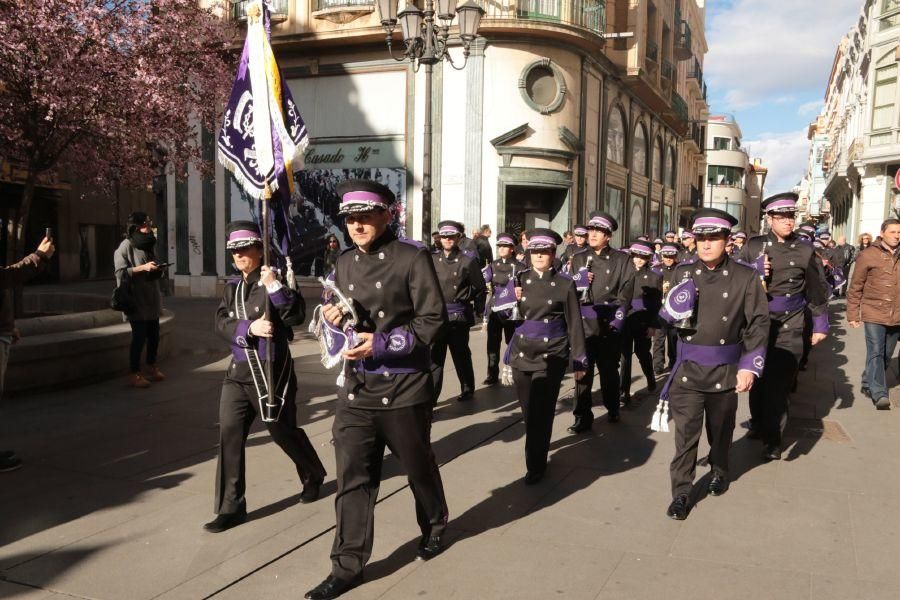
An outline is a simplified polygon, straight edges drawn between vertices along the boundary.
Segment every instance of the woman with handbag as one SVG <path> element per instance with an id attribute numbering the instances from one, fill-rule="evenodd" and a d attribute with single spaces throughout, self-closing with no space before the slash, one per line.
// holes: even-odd
<path id="1" fill-rule="evenodd" d="M 159 283 L 163 270 L 156 261 L 156 238 L 153 232 L 151 218 L 144 212 L 133 212 L 128 217 L 126 238 L 121 242 L 114 255 L 115 272 L 118 286 L 116 296 L 125 300 L 124 315 L 131 325 L 132 335 L 130 350 L 130 374 L 127 381 L 133 388 L 148 388 L 152 381 L 162 381 L 166 378 L 155 365 L 160 335 L 161 298 Z M 147 350 L 146 367 L 142 373 L 140 365 L 145 345 Z"/>

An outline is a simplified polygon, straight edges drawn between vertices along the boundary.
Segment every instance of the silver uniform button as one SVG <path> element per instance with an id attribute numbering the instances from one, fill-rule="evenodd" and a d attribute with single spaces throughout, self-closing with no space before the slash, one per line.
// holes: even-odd
<path id="1" fill-rule="evenodd" d="M 527 284 L 531 284 L 533 282 L 529 279 L 527 280 L 526 281 Z"/>
<path id="2" fill-rule="evenodd" d="M 389 404 L 389 400 L 387 397 L 383 397 L 382 400 L 381 399 L 383 405 L 385 405 Z"/>
<path id="3" fill-rule="evenodd" d="M 388 376 L 390 375 L 390 371 L 386 369 L 385 370 L 383 373 L 384 376 Z"/>
<path id="4" fill-rule="evenodd" d="M 700 273 L 701 275 L 701 270 L 699 269 L 698 269 L 694 272 L 699 275 Z"/>
<path id="5" fill-rule="evenodd" d="M 728 319 L 728 317 L 727 316 L 723 316 L 722 319 L 723 321 L 727 321 Z"/>
<path id="6" fill-rule="evenodd" d="M 376 288 L 379 289 L 383 286 L 382 285 L 380 281 L 377 281 L 375 285 Z"/>
<path id="7" fill-rule="evenodd" d="M 722 385 L 719 383 L 718 383 L 715 385 L 716 389 L 721 389 Z"/>
<path id="8" fill-rule="evenodd" d="M 546 319 L 545 317 L 544 321 L 545 323 L 549 323 L 549 319 Z"/>
<path id="9" fill-rule="evenodd" d="M 547 301 L 549 305 L 552 305 L 553 301 L 552 299 Z"/>
<path id="10" fill-rule="evenodd" d="M 379 311 L 378 313 L 378 317 L 380 318 L 384 318 L 385 314 L 384 311 Z"/>
<path id="11" fill-rule="evenodd" d="M 682 381 L 685 382 L 689 381 L 688 380 L 688 379 L 685 375 L 683 378 L 682 376 Z"/>
<path id="12" fill-rule="evenodd" d="M 524 295 L 521 299 L 523 302 L 527 300 L 527 299 Z"/>
<path id="13" fill-rule="evenodd" d="M 380 260 L 384 260 L 385 256 L 386 255 L 382 252 L 380 252 L 378 256 Z"/>
<path id="14" fill-rule="evenodd" d="M 229 312 L 229 317 L 234 317 L 234 312 L 232 311 Z"/>
<path id="15" fill-rule="evenodd" d="M 548 358 L 548 354 L 545 353 L 542 355 L 544 359 Z"/>
<path id="16" fill-rule="evenodd" d="M 352 283 L 348 285 L 348 290 L 353 291 L 354 289 L 354 283 L 353 285 Z"/>
<path id="17" fill-rule="evenodd" d="M 359 255 L 357 255 L 354 257 L 355 261 L 357 261 L 358 263 L 359 259 Z"/>
<path id="18" fill-rule="evenodd" d="M 790 266 L 794 266 L 795 264 L 795 262 L 794 261 L 790 261 Z"/>
<path id="19" fill-rule="evenodd" d="M 552 282 L 550 283 L 551 287 L 555 287 L 556 283 L 555 285 L 555 282 Z"/>
<path id="20" fill-rule="evenodd" d="M 686 336 L 686 341 L 690 341 L 692 340 L 692 336 Z"/>
<path id="21" fill-rule="evenodd" d="M 544 336 L 543 340 L 545 343 L 549 342 L 549 338 L 545 337 Z"/>
<path id="22" fill-rule="evenodd" d="M 353 393 L 349 393 L 347 397 L 348 397 L 348 400 L 352 401 L 355 399 L 355 395 Z"/>
<path id="23" fill-rule="evenodd" d="M 520 334 L 520 338 L 524 338 L 524 334 Z"/>
<path id="24" fill-rule="evenodd" d="M 788 297 L 791 297 L 791 295 L 792 294 L 788 293 L 787 292 L 786 297 L 790 298 Z"/>
<path id="25" fill-rule="evenodd" d="M 723 292 L 723 298 L 727 298 L 728 296 L 728 292 Z"/>
<path id="26" fill-rule="evenodd" d="M 723 345 L 725 344 L 725 339 L 720 339 L 720 344 Z"/>
<path id="27" fill-rule="evenodd" d="M 255 307 L 255 310 L 257 313 L 260 312 L 260 307 L 256 306 L 258 307 Z"/>
<path id="28" fill-rule="evenodd" d="M 524 353 L 520 352 L 519 355 L 519 357 L 524 357 Z"/>

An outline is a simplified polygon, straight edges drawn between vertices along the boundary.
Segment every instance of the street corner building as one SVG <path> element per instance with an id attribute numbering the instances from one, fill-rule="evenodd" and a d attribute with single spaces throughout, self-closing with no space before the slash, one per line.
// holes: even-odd
<path id="1" fill-rule="evenodd" d="M 489 224 L 493 231 L 518 232 L 539 226 L 565 231 L 595 210 L 606 210 L 621 223 L 614 245 L 646 232 L 655 236 L 682 223 L 702 202 L 706 166 L 704 157 L 707 92 L 703 77 L 705 7 L 703 0 L 506 0 L 478 3 L 485 12 L 466 61 L 453 21 L 449 50 L 453 63 L 442 61 L 433 66 L 431 109 L 432 198 L 423 202 L 426 116 L 426 69 L 391 57 L 375 0 L 273 0 L 272 47 L 311 136 L 302 170 L 296 172 L 292 213 L 303 235 L 291 254 L 296 275 L 316 277 L 323 274 L 326 239 L 332 234 L 347 248 L 336 185 L 349 178 L 371 178 L 388 186 L 398 196 L 395 234 L 427 242 L 437 223 L 448 218 L 465 224 L 468 236 L 477 225 Z M 175 292 L 181 295 L 213 296 L 232 267 L 221 242 L 227 221 L 255 217 L 255 201 L 242 195 L 230 174 L 219 166 L 211 181 L 193 173 L 185 182 L 169 177 L 167 189 L 167 259 L 175 263 Z M 403 53 L 404 44 L 399 25 L 391 37 L 395 57 Z M 237 2 L 228 18 L 244 20 L 247 2 Z M 205 131 L 201 146 L 212 158 L 214 134 Z"/>

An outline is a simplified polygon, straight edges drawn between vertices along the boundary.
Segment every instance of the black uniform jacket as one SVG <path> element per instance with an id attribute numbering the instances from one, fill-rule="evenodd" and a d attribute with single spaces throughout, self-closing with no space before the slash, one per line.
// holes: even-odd
<path id="1" fill-rule="evenodd" d="M 772 232 L 766 235 L 753 237 L 745 243 L 741 253 L 741 260 L 749 264 L 754 262 L 764 250 L 769 257 L 771 268 L 771 278 L 766 284 L 771 318 L 792 327 L 803 327 L 802 319 L 794 318 L 803 311 L 805 306 L 809 308 L 813 317 L 813 332 L 826 334 L 829 329 L 827 307 L 827 301 L 830 294 L 821 261 L 816 255 L 812 245 L 793 234 L 781 244 Z"/>
<path id="2" fill-rule="evenodd" d="M 335 269 L 335 283 L 340 290 L 351 298 L 359 319 L 357 331 L 374 333 L 372 357 L 347 365 L 344 386 L 338 390 L 338 400 L 354 407 L 370 409 L 393 409 L 431 402 L 434 385 L 430 371 L 430 347 L 441 333 L 447 321 L 446 313 L 429 251 L 422 245 L 397 238 L 388 230 L 365 252 L 358 248 L 349 248 L 338 258 Z"/>
<path id="3" fill-rule="evenodd" d="M 513 339 L 507 350 L 507 364 L 520 371 L 537 371 L 546 370 L 549 359 L 566 360 L 571 358 L 573 370 L 585 370 L 586 361 L 585 336 L 580 315 L 578 296 L 574 282 L 570 277 L 552 267 L 542 274 L 534 270 L 526 270 L 517 276 L 522 295 L 519 304 L 520 313 L 525 320 L 517 327 Z"/>
<path id="4" fill-rule="evenodd" d="M 760 377 L 763 371 L 769 332 L 769 318 L 766 297 L 757 271 L 726 256 L 714 270 L 697 261 L 688 261 L 677 266 L 674 279 L 676 284 L 692 277 L 697 288 L 697 301 L 694 311 L 694 324 L 691 330 L 678 330 L 679 346 L 684 344 L 703 347 L 703 351 L 723 359 L 728 352 L 734 351 L 734 359 L 717 366 L 704 365 L 689 359 L 683 361 L 673 373 L 672 390 L 683 389 L 701 392 L 724 392 L 736 387 L 737 370 L 748 370 Z M 685 350 L 679 347 L 678 356 Z"/>
<path id="5" fill-rule="evenodd" d="M 442 249 L 431 255 L 448 316 L 451 321 L 464 321 L 470 325 L 474 324 L 474 311 L 472 303 L 486 292 L 485 283 L 476 254 L 454 249 L 447 256 Z"/>
<path id="6" fill-rule="evenodd" d="M 498 258 L 486 266 L 482 271 L 483 278 L 487 287 L 488 291 L 491 295 L 491 304 L 489 308 L 496 306 L 502 306 L 514 300 L 514 297 L 510 298 L 501 297 L 514 272 L 519 273 L 525 271 L 528 267 L 523 263 L 514 258 L 504 259 Z M 501 311 L 501 316 L 504 316 L 505 311 Z"/>
<path id="7" fill-rule="evenodd" d="M 661 271 L 651 268 L 648 264 L 639 270 L 635 269 L 633 277 L 634 284 L 628 320 L 645 329 L 650 328 L 658 328 L 658 314 L 662 304 L 662 282 L 663 278 Z"/>
<path id="8" fill-rule="evenodd" d="M 595 336 L 605 332 L 610 328 L 620 331 L 628 312 L 633 295 L 633 281 L 634 271 L 633 264 L 628 254 L 606 246 L 598 254 L 591 248 L 575 253 L 571 259 L 571 275 L 577 276 L 580 269 L 586 265 L 589 257 L 593 257 L 590 269 L 594 276 L 591 284 L 590 301 L 582 305 L 581 311 L 586 336 Z"/>
<path id="9" fill-rule="evenodd" d="M 256 350 L 261 361 L 265 360 L 268 352 L 269 340 L 252 336 L 249 331 L 251 322 L 262 317 L 265 313 L 267 288 L 260 283 L 261 270 L 257 268 L 244 279 L 241 275 L 228 281 L 225 286 L 222 299 L 217 310 L 215 324 L 217 332 L 231 344 L 232 360 L 227 370 L 226 379 L 243 383 L 253 383 L 249 362 L 249 350 Z M 268 294 L 272 308 L 269 320 L 273 323 L 274 335 L 273 373 L 279 383 L 283 383 L 293 370 L 288 344 L 293 338 L 292 326 L 300 324 L 304 318 L 304 304 L 299 294 L 282 285 L 278 291 Z M 247 319 L 239 319 L 241 303 Z"/>

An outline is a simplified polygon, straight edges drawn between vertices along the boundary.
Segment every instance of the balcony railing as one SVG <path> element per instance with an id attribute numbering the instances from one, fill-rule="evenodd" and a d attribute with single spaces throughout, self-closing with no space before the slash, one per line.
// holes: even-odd
<path id="1" fill-rule="evenodd" d="M 288 19 L 289 11 L 289 0 L 270 0 L 270 11 L 272 22 L 282 22 Z M 246 20 L 247 16 L 246 12 L 250 3 L 249 0 L 241 0 L 231 5 L 231 13 L 232 19 L 240 21 Z"/>
<path id="2" fill-rule="evenodd" d="M 318 11 L 331 9 L 357 7 L 374 7 L 375 3 L 375 0 L 314 0 L 313 5 L 313 11 Z"/>
<path id="3" fill-rule="evenodd" d="M 703 87 L 703 71 L 699 62 L 695 57 L 693 64 L 690 69 L 688 73 L 688 78 L 696 80 L 699 86 Z"/>
<path id="4" fill-rule="evenodd" d="M 663 60 L 662 65 L 662 77 L 666 79 L 673 80 L 674 69 L 673 64 L 667 60 Z"/>
<path id="5" fill-rule="evenodd" d="M 688 23 L 681 19 L 681 14 L 676 12 L 676 25 L 680 27 L 675 40 L 674 50 L 675 58 L 679 60 L 688 60 L 693 56 L 692 49 L 692 32 Z"/>
<path id="6" fill-rule="evenodd" d="M 502 0 L 498 1 L 488 0 L 475 0 L 486 12 L 482 20 L 503 19 L 515 20 L 520 19 L 557 22 L 583 28 L 601 34 L 605 32 L 606 24 L 606 9 L 605 0 Z"/>
<path id="7" fill-rule="evenodd" d="M 687 104 L 679 94 L 673 91 L 672 96 L 672 110 L 679 119 L 686 122 L 690 120 L 688 110 Z"/>
<path id="8" fill-rule="evenodd" d="M 647 59 L 654 62 L 658 62 L 658 45 L 653 41 L 648 40 L 647 42 L 646 55 Z"/>

